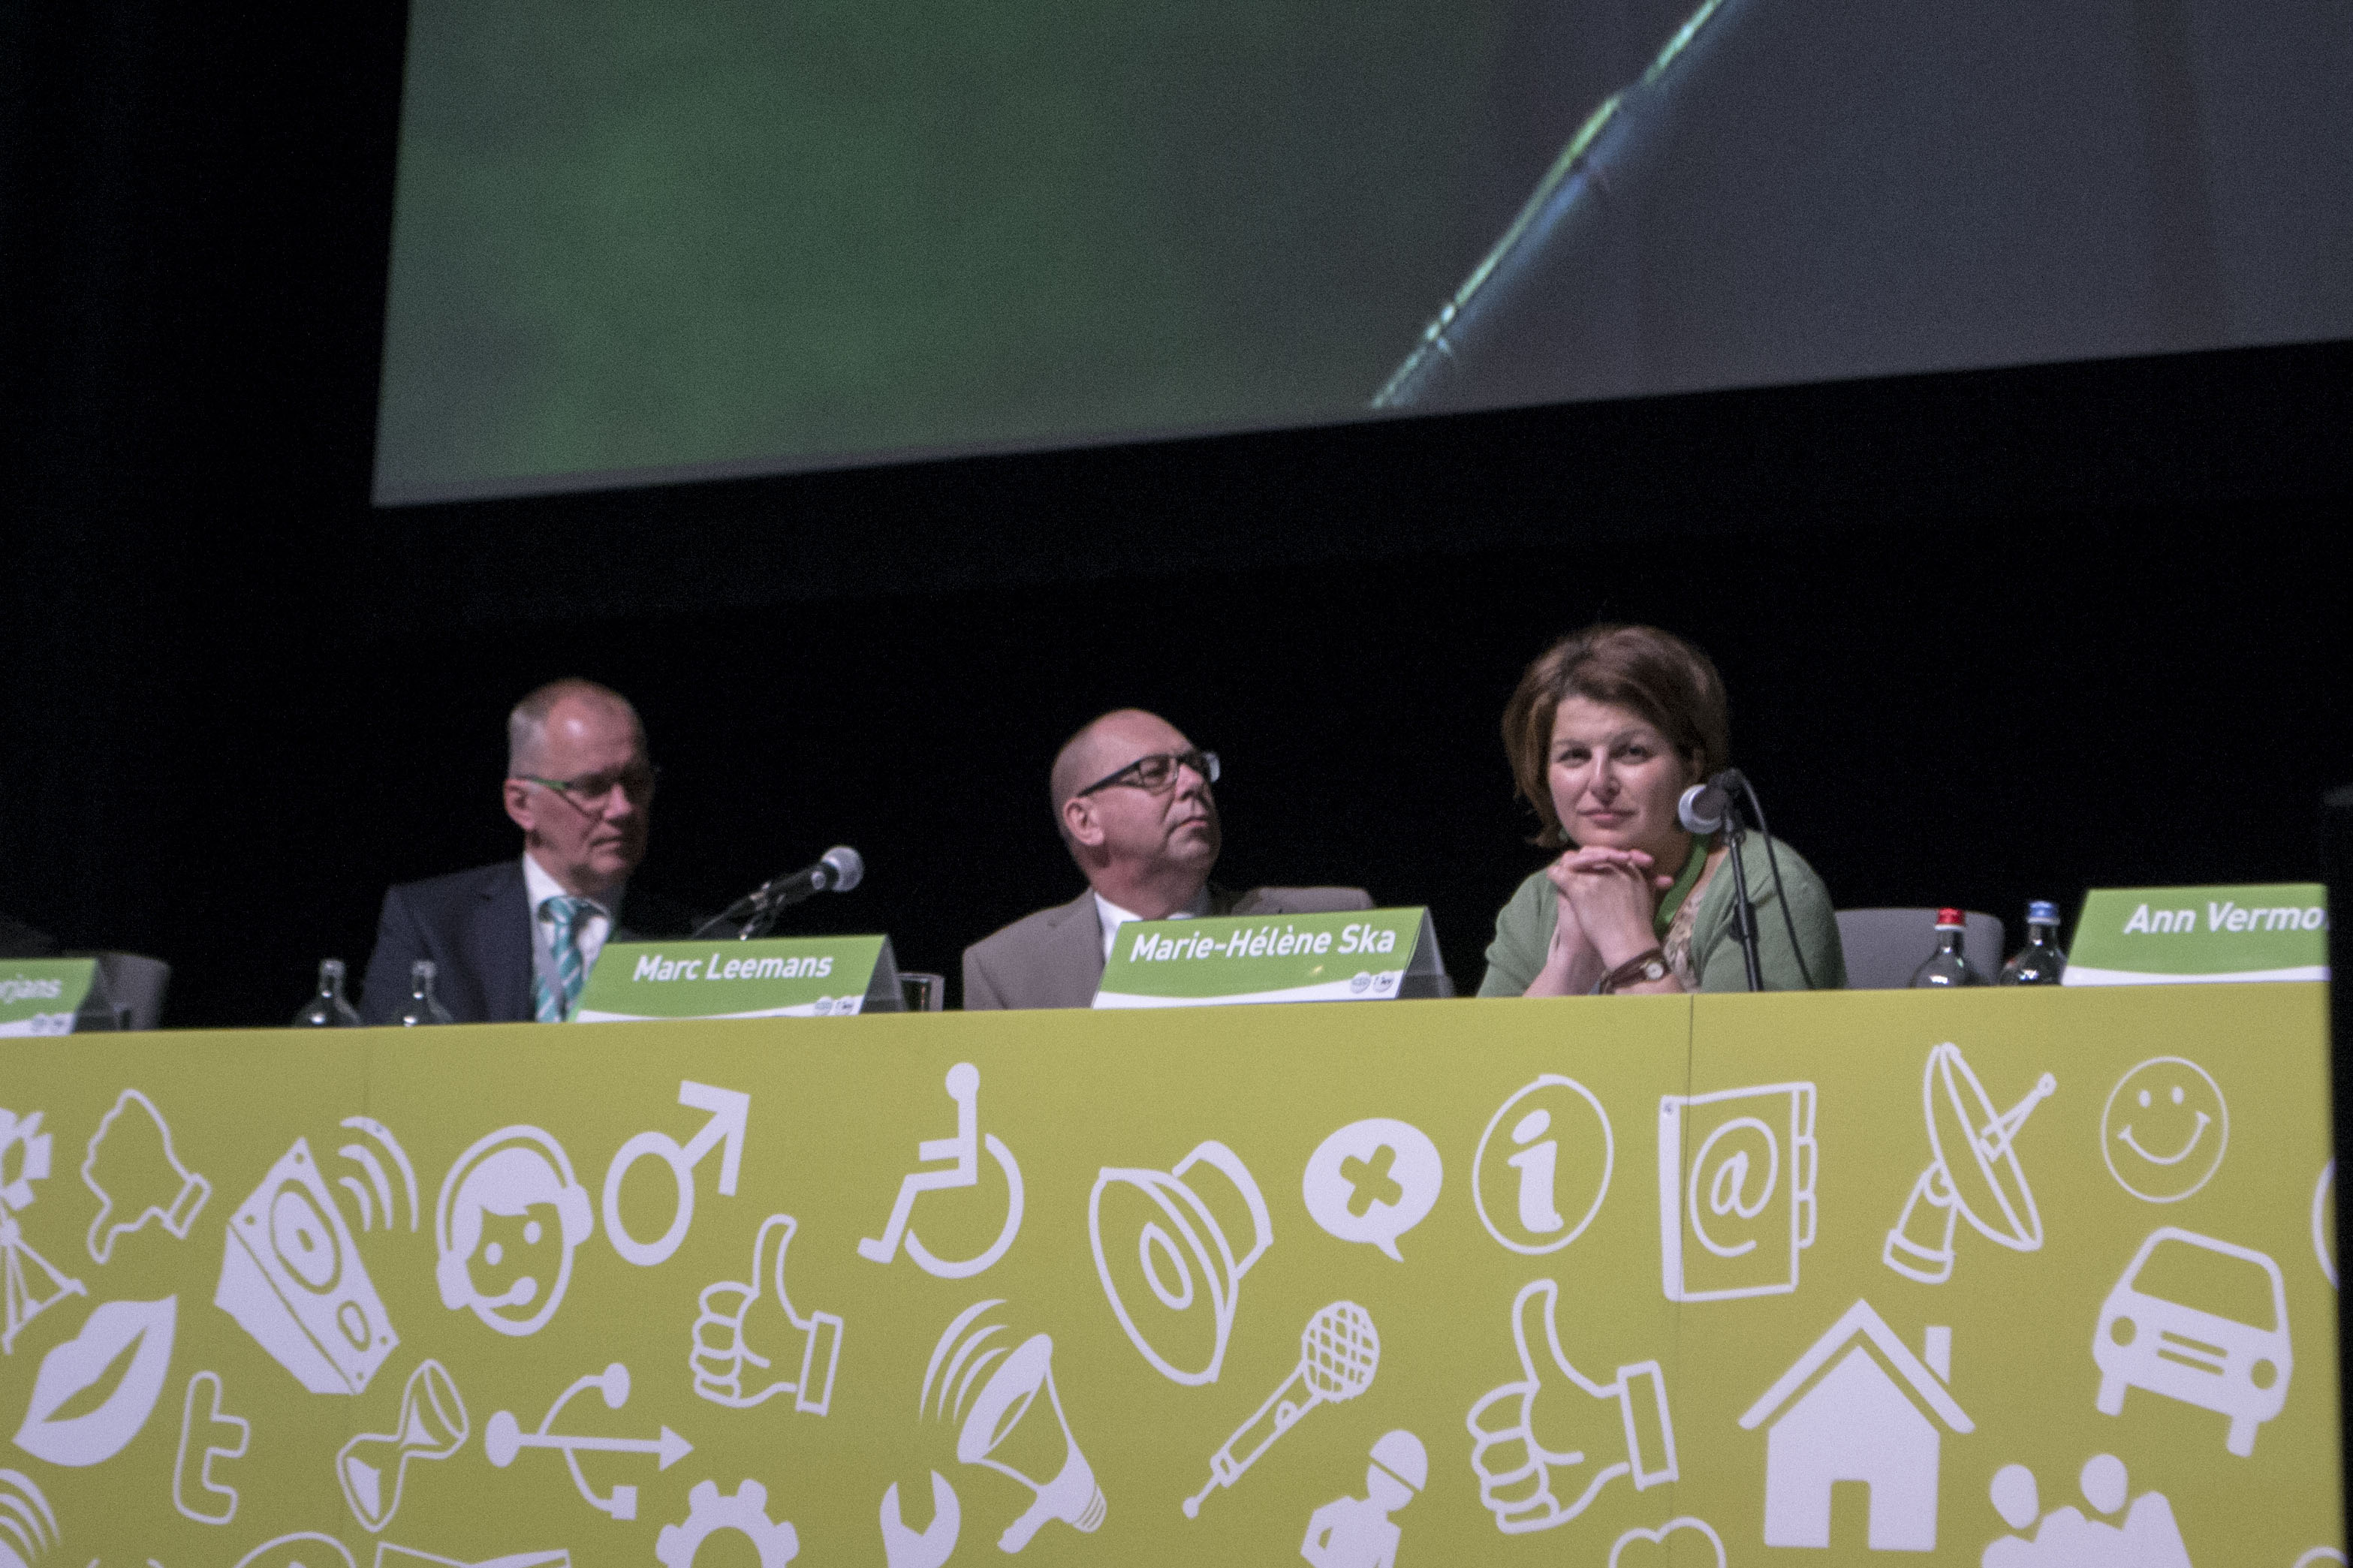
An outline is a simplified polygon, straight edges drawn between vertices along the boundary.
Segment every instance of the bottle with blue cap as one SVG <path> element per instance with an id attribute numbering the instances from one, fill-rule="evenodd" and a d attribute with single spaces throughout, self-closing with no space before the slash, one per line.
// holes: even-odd
<path id="1" fill-rule="evenodd" d="M 2060 918 L 2057 904 L 2047 900 L 2031 901 L 2027 913 L 2028 935 L 2026 944 L 2003 965 L 1996 984 L 2006 985 L 2053 985 L 2061 984 L 2067 957 L 2055 942 Z"/>

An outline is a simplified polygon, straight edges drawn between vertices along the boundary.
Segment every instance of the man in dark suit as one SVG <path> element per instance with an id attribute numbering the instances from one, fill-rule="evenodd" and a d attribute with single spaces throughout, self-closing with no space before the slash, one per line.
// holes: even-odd
<path id="1" fill-rule="evenodd" d="M 1216 754 L 1200 751 L 1164 720 L 1135 709 L 1103 714 L 1068 742 L 1055 759 L 1050 785 L 1059 829 L 1090 886 L 1077 900 L 1029 915 L 965 950 L 963 963 L 965 1008 L 1085 1007 L 1092 1002 L 1117 926 L 1126 921 L 1208 915 L 1301 913 L 1371 908 L 1371 899 L 1363 889 L 1338 888 L 1261 888 L 1239 895 L 1208 882 L 1222 843 L 1211 786 L 1219 773 Z"/>
<path id="2" fill-rule="evenodd" d="M 422 958 L 436 963 L 435 994 L 457 1022 L 561 1021 L 568 1016 L 605 942 L 683 933 L 684 911 L 628 890 L 628 880 L 644 857 L 656 777 L 640 721 L 626 698 L 591 681 L 568 679 L 550 683 L 524 698 L 509 717 L 509 773 L 503 784 L 504 810 L 523 832 L 523 853 L 514 860 L 393 887 L 386 892 L 362 996 L 362 1015 L 369 1025 L 395 1023 L 410 999 L 412 964 Z"/>

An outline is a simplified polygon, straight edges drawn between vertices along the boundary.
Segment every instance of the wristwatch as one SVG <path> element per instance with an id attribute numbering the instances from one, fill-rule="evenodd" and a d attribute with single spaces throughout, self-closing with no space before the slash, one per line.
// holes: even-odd
<path id="1" fill-rule="evenodd" d="M 1595 987 L 1594 994 L 1612 994 L 1622 985 L 1655 982 L 1666 978 L 1670 971 L 1662 948 L 1655 946 L 1614 969 L 1601 978 Z"/>

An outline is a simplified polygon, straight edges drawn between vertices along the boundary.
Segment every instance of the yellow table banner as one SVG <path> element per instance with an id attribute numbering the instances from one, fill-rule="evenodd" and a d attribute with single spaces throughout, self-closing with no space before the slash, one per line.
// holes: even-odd
<path id="1" fill-rule="evenodd" d="M 175 1568 L 953 1563 L 1591 1564 L 1598 1568 L 1894 1561 L 1985 1566 L 2342 1563 L 2325 988 L 2277 984 L 964 1015 L 12 1041 L 0 1068 L 0 1563 Z"/>

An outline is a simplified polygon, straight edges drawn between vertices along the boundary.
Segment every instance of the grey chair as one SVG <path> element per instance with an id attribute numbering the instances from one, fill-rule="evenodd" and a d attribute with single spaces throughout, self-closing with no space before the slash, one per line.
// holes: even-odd
<path id="1" fill-rule="evenodd" d="M 1850 989 L 1887 989 L 1907 987 L 1915 971 L 1936 949 L 1936 908 L 1890 908 L 1838 910 L 1836 914 Z M 1969 910 L 1965 916 L 1964 944 L 1968 961 L 1991 982 L 2005 958 L 2003 922 L 1989 914 Z"/>
<path id="2" fill-rule="evenodd" d="M 171 973 L 171 964 L 159 959 L 128 952 L 99 952 L 81 955 L 96 958 L 98 968 L 95 983 L 76 1020 L 77 1032 L 98 1030 L 152 1030 L 160 1027 Z"/>

